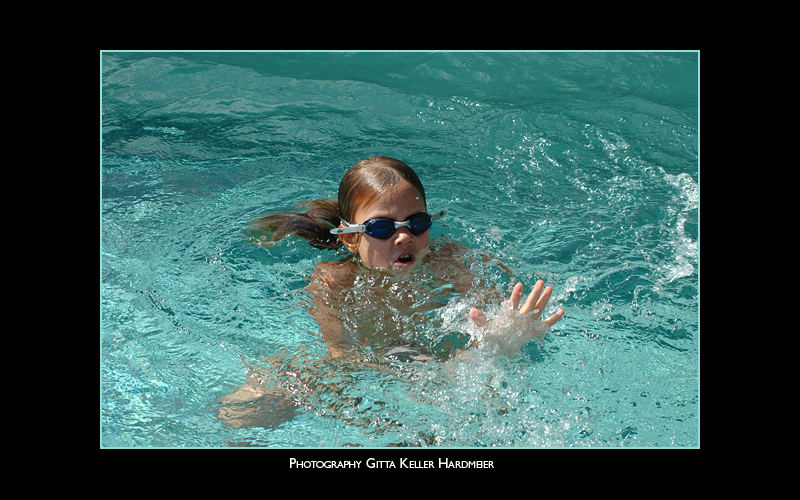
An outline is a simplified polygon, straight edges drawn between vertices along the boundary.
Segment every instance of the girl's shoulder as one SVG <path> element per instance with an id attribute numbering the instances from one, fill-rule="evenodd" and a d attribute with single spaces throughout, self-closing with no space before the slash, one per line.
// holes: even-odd
<path id="1" fill-rule="evenodd" d="M 442 281 L 453 285 L 458 293 L 465 293 L 471 289 L 474 276 L 467 266 L 465 262 L 469 249 L 463 245 L 455 241 L 447 239 L 437 240 L 427 260 L 431 267 L 430 268 L 435 278 Z"/>
<path id="2" fill-rule="evenodd" d="M 348 259 L 340 261 L 324 261 L 315 265 L 310 277 L 310 286 L 322 286 L 328 289 L 333 289 L 337 290 L 349 287 L 353 285 L 358 267 L 358 265 Z"/>
<path id="3" fill-rule="evenodd" d="M 458 260 L 462 259 L 468 251 L 468 248 L 455 241 L 447 239 L 441 239 L 436 241 L 429 255 L 429 261 L 436 262 Z"/>
<path id="4" fill-rule="evenodd" d="M 445 252 L 451 255 L 462 255 L 469 251 L 467 247 L 453 240 L 447 239 L 442 239 L 437 242 L 438 247 L 440 251 Z"/>

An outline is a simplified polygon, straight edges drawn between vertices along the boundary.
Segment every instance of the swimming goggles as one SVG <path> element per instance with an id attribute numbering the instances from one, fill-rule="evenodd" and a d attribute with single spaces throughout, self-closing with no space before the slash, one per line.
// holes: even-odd
<path id="1" fill-rule="evenodd" d="M 406 221 L 400 222 L 387 218 L 374 218 L 367 221 L 362 224 L 351 224 L 342 220 L 341 223 L 348 227 L 331 229 L 331 234 L 359 233 L 363 233 L 379 239 L 386 239 L 392 236 L 399 227 L 408 227 L 410 232 L 415 235 L 422 234 L 431 227 L 433 221 L 440 219 L 449 211 L 443 210 L 433 215 L 426 213 L 421 213 L 413 215 Z"/>

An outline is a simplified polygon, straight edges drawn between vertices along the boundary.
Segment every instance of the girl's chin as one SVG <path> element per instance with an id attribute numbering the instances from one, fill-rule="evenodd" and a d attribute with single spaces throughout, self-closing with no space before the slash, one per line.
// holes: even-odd
<path id="1" fill-rule="evenodd" d="M 384 265 L 366 266 L 374 269 L 379 269 L 395 274 L 404 274 L 416 268 L 428 254 L 424 251 L 412 255 L 410 260 L 404 259 L 399 259 Z"/>
<path id="2" fill-rule="evenodd" d="M 402 265 L 397 265 L 397 263 L 393 263 L 386 265 L 374 265 L 370 266 L 362 263 L 365 268 L 376 271 L 384 272 L 388 273 L 392 275 L 403 275 L 411 271 L 417 266 L 417 262 L 414 262 L 410 264 L 405 263 Z"/>
<path id="3" fill-rule="evenodd" d="M 410 265 L 397 266 L 393 266 L 390 270 L 392 273 L 397 274 L 402 274 L 410 272 L 412 269 L 416 267 L 415 263 Z"/>

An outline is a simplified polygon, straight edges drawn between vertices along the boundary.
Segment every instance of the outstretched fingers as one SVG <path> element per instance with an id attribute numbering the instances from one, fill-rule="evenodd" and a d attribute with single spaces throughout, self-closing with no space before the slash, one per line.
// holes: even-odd
<path id="1" fill-rule="evenodd" d="M 522 296 L 523 292 L 523 287 L 522 283 L 517 283 L 514 288 L 509 302 L 510 303 L 510 307 L 512 311 L 516 311 L 518 308 L 521 301 Z"/>
<path id="2" fill-rule="evenodd" d="M 544 289 L 541 295 L 533 308 L 539 312 L 535 313 L 534 317 L 540 317 L 544 314 L 544 310 L 550 299 L 553 291 L 552 287 L 548 286 L 544 288 Z"/>
<path id="3" fill-rule="evenodd" d="M 538 307 L 541 302 L 540 297 L 542 295 L 542 291 L 544 287 L 544 282 L 540 280 L 535 284 L 533 289 L 522 307 L 519 311 L 519 315 L 524 315 L 538 308 L 540 313 L 543 309 L 542 307 Z M 549 293 L 547 293 L 547 298 L 549 301 Z M 553 292 L 551 288 L 549 292 Z"/>
<path id="4" fill-rule="evenodd" d="M 548 318 L 542 321 L 544 323 L 549 327 L 551 327 L 557 322 L 564 316 L 564 311 L 565 310 L 561 309 L 559 311 L 552 315 Z"/>
<path id="5" fill-rule="evenodd" d="M 517 283 L 512 292 L 509 302 L 510 310 L 515 312 L 519 307 L 518 315 L 525 315 L 534 320 L 540 318 L 551 297 L 553 290 L 550 286 L 545 287 L 543 280 L 536 281 L 536 284 L 520 309 L 519 305 L 522 300 L 523 291 L 523 287 L 522 283 Z M 474 308 L 469 311 L 469 316 L 476 325 L 480 327 L 485 327 L 489 322 L 481 310 Z M 564 314 L 564 310 L 562 309 L 557 312 L 541 322 L 548 327 L 553 325 L 562 318 Z"/>

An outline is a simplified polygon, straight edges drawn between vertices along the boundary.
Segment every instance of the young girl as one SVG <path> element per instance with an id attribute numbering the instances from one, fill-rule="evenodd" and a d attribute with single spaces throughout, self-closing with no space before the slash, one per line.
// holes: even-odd
<path id="1" fill-rule="evenodd" d="M 318 200 L 305 203 L 306 213 L 278 213 L 265 216 L 250 224 L 255 231 L 271 235 L 267 244 L 290 235 L 301 237 L 317 248 L 328 249 L 344 246 L 350 255 L 336 262 L 322 262 L 317 265 L 306 288 L 311 298 L 310 312 L 320 325 L 320 333 L 327 344 L 329 357 L 379 363 L 384 359 L 425 361 L 433 357 L 448 359 L 467 346 L 451 341 L 438 344 L 439 350 L 408 333 L 431 316 L 426 314 L 442 305 L 435 292 L 465 294 L 475 287 L 474 275 L 464 263 L 466 248 L 452 241 L 443 241 L 431 246 L 429 229 L 435 221 L 445 216 L 446 209 L 429 214 L 423 186 L 415 172 L 406 164 L 393 158 L 376 156 L 358 162 L 344 175 L 339 187 L 337 200 Z M 539 280 L 523 303 L 523 284 L 516 283 L 504 312 L 489 320 L 479 308 L 472 308 L 468 315 L 483 333 L 480 340 L 472 339 L 471 346 L 487 347 L 507 355 L 515 355 L 530 339 L 542 337 L 565 314 L 562 309 L 546 319 L 541 318 L 553 291 Z M 251 384 L 218 401 L 232 404 L 263 396 L 267 393 Z M 421 295 L 412 284 L 418 278 L 430 281 L 428 292 Z M 275 409 L 274 392 L 264 401 L 270 411 Z M 476 298 L 492 296 L 486 293 L 475 293 Z M 414 274 L 424 264 L 426 273 Z M 236 428 L 236 418 L 225 422 Z"/>

